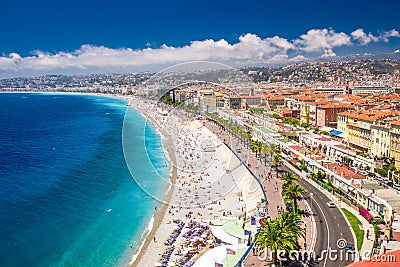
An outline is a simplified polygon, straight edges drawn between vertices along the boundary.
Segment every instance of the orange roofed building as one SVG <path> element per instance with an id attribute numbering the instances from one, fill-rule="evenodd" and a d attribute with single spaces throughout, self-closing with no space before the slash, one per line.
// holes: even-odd
<path id="1" fill-rule="evenodd" d="M 316 110 L 316 126 L 318 127 L 331 126 L 336 127 L 337 125 L 337 114 L 344 111 L 354 110 L 356 106 L 348 104 L 333 103 L 329 103 L 329 104 L 322 105 L 317 107 Z"/>

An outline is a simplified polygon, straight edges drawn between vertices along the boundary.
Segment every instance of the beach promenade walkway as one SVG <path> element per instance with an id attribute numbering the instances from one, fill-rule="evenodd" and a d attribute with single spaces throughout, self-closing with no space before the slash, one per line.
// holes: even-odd
<path id="1" fill-rule="evenodd" d="M 267 196 L 268 206 L 268 214 L 271 218 L 275 218 L 279 216 L 278 207 L 284 208 L 284 202 L 281 194 L 282 186 L 282 181 L 276 178 L 276 173 L 275 168 L 270 166 L 270 165 L 260 161 L 250 149 L 240 144 L 240 141 L 231 136 L 218 125 L 208 120 L 204 125 L 223 140 L 231 144 L 232 150 L 240 149 L 239 157 L 245 162 L 246 162 L 255 175 L 260 178 L 261 181 Z M 303 217 L 303 226 L 306 230 L 306 240 L 301 239 L 299 241 L 302 246 L 302 249 L 309 249 L 312 245 L 315 234 L 315 228 L 314 228 L 311 216 Z M 271 263 L 263 260 L 257 255 L 250 252 L 244 263 L 244 266 L 267 266 Z M 310 210 L 306 202 L 302 200 L 298 202 L 300 209 L 306 210 Z"/>

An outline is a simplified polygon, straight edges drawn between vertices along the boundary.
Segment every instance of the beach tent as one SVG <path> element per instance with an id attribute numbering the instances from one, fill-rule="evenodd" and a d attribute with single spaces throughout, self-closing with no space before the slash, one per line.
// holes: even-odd
<path id="1" fill-rule="evenodd" d="M 239 243 L 239 239 L 225 232 L 222 226 L 212 226 L 211 229 L 212 234 L 218 239 L 224 242 L 224 243 L 233 244 L 231 245 L 237 244 Z"/>
<path id="2" fill-rule="evenodd" d="M 215 263 L 217 262 L 221 262 L 226 256 L 227 255 L 226 250 L 226 246 L 222 245 L 224 246 L 219 246 L 205 252 L 195 263 L 192 267 L 215 267 Z"/>

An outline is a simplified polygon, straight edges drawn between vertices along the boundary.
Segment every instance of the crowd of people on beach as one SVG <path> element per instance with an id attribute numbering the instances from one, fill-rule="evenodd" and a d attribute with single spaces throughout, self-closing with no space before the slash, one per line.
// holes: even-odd
<path id="1" fill-rule="evenodd" d="M 170 141 L 167 145 L 173 152 L 175 156 L 175 162 L 171 162 L 177 169 L 176 181 L 171 182 L 172 196 L 163 221 L 156 234 L 158 240 L 163 239 L 161 248 L 157 242 L 152 242 L 152 246 L 148 252 L 148 257 L 156 260 L 153 255 L 159 255 L 159 266 L 174 266 L 185 267 L 192 266 L 199 256 L 206 250 L 212 248 L 215 244 L 215 240 L 208 225 L 209 221 L 218 218 L 240 218 L 246 211 L 246 202 L 237 194 L 241 192 L 236 186 L 244 172 L 239 161 L 232 161 L 231 155 L 220 139 L 204 126 L 201 118 L 189 118 L 161 103 L 157 103 L 152 106 L 148 105 L 147 112 L 153 123 L 159 127 L 170 137 Z M 142 109 L 147 105 L 141 104 Z M 145 264 L 150 263 L 144 259 Z"/>
<path id="2" fill-rule="evenodd" d="M 169 237 L 165 240 L 164 245 L 167 246 L 163 253 L 161 255 L 157 265 L 164 267 L 168 266 L 183 267 L 189 267 L 193 265 L 195 261 L 191 261 L 200 251 L 202 247 L 206 246 L 210 241 L 214 242 L 215 241 L 209 238 L 211 234 L 210 229 L 207 223 L 192 220 L 188 220 L 188 223 L 185 224 L 182 220 L 178 219 L 173 221 L 175 226 Z M 176 240 L 180 235 L 182 240 L 181 245 L 177 246 L 175 244 Z M 186 229 L 186 233 L 182 234 L 184 228 Z M 173 256 L 175 258 L 172 260 Z"/>

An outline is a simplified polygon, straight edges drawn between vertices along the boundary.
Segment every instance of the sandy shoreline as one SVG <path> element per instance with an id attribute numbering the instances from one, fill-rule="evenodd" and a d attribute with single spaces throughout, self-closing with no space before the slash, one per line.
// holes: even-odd
<path id="1" fill-rule="evenodd" d="M 198 259 L 198 254 L 203 254 L 210 246 L 204 246 L 192 256 L 188 257 L 183 256 L 181 251 L 187 251 L 188 241 L 185 235 L 198 226 L 193 226 L 193 222 L 205 226 L 215 219 L 224 218 L 237 220 L 245 213 L 255 209 L 262 193 L 260 188 L 251 175 L 241 163 L 223 143 L 221 139 L 203 125 L 203 121 L 195 118 L 187 118 L 185 114 L 164 105 L 157 105 L 154 109 L 149 109 L 153 102 L 142 100 L 139 110 L 144 116 L 150 117 L 153 123 L 168 141 L 166 146 L 173 168 L 170 189 L 164 202 L 169 204 L 163 204 L 157 213 L 153 228 L 146 237 L 144 244 L 131 266 L 154 266 L 155 262 L 165 261 L 164 255 L 168 250 L 172 249 L 167 259 L 168 263 L 177 266 L 182 266 L 186 263 L 192 263 Z M 211 242 L 214 238 L 210 231 L 206 230 L 204 234 L 204 240 Z M 173 233 L 174 229 L 178 228 L 179 221 L 183 224 L 182 233 Z M 140 100 L 133 100 L 130 105 L 135 108 L 135 102 Z M 172 238 L 172 243 L 168 242 Z"/>
<path id="2" fill-rule="evenodd" d="M 143 245 L 138 248 L 140 250 L 135 252 L 136 257 L 134 261 L 129 263 L 128 266 L 136 266 L 140 261 L 144 255 L 146 250 L 150 245 L 156 235 L 156 233 L 162 222 L 167 212 L 168 204 L 171 199 L 173 191 L 173 187 L 170 187 L 164 200 L 164 201 L 155 213 L 154 216 L 153 227 L 147 235 L 142 243 Z M 130 108 L 134 108 L 136 111 L 140 112 L 143 116 L 152 121 L 154 126 L 161 132 L 165 139 L 165 143 L 163 144 L 163 148 L 166 149 L 171 163 L 171 174 L 170 179 L 172 184 L 176 184 L 177 174 L 176 160 L 172 141 L 171 136 L 165 131 L 153 120 L 151 118 L 145 109 L 143 109 L 130 103 Z M 121 98 L 125 100 L 127 99 Z"/>

